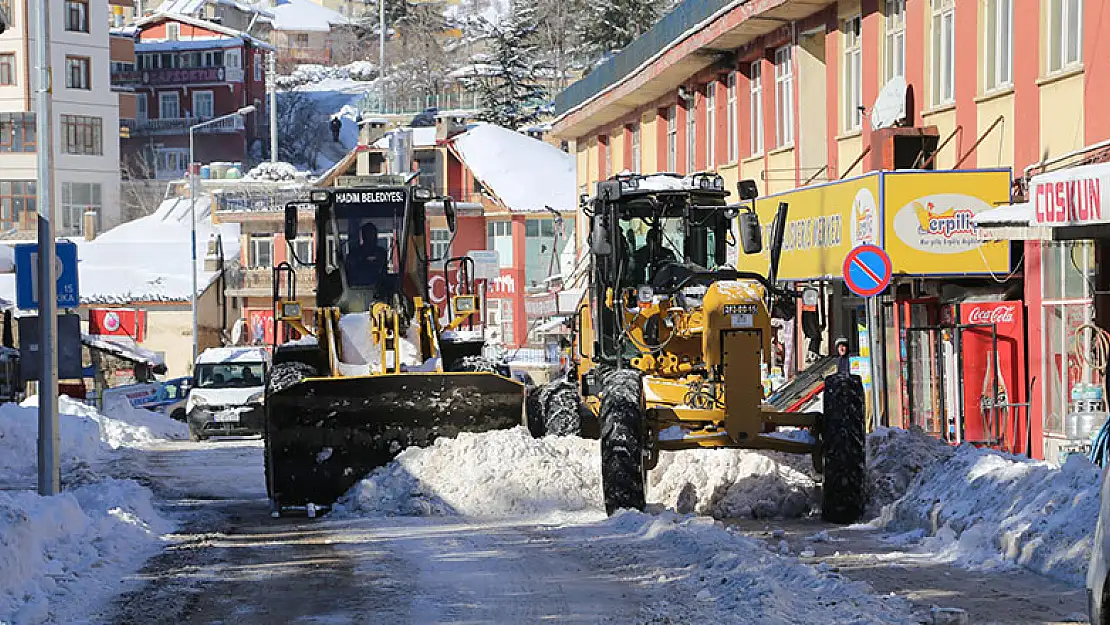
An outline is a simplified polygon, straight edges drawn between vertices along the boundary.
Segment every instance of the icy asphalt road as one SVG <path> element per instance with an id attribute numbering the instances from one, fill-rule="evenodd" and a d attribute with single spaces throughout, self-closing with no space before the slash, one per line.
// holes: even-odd
<path id="1" fill-rule="evenodd" d="M 270 518 L 265 499 L 259 440 L 163 443 L 149 450 L 128 452 L 119 470 L 144 477 L 184 523 L 179 535 L 163 553 L 150 561 L 109 609 L 89 617 L 86 623 L 267 623 L 702 623 L 733 622 L 721 616 L 736 614 L 736 622 L 800 623 L 845 622 L 873 623 L 928 622 L 919 617 L 931 605 L 968 608 L 975 623 L 1063 623 L 1083 609 L 1081 592 L 1057 585 L 1030 573 L 985 574 L 905 557 L 883 557 L 894 549 L 868 532 L 831 532 L 843 542 L 808 544 L 806 537 L 828 526 L 812 521 L 741 522 L 741 533 L 775 542 L 767 532 L 783 528 L 794 553 L 814 547 L 812 563 L 875 587 L 856 585 L 845 595 L 846 579 L 821 590 L 822 577 L 776 580 L 780 584 L 762 587 L 770 571 L 785 568 L 772 555 L 764 565 L 741 570 L 740 585 L 710 577 L 714 569 L 699 563 L 672 561 L 687 538 L 691 544 L 729 540 L 714 534 L 692 534 L 672 544 L 649 541 L 659 528 L 639 526 L 634 518 L 623 526 L 603 527 L 590 515 L 478 522 L 459 518 Z M 872 601 L 869 592 L 907 599 Z M 843 620 L 857 613 L 867 618 Z M 744 608 L 757 604 L 755 615 Z"/>

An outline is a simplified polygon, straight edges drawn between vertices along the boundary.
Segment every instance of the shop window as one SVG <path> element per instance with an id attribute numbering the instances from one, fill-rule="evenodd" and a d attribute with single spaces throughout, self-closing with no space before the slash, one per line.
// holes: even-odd
<path id="1" fill-rule="evenodd" d="M 985 40 L 984 45 L 986 53 L 984 70 L 985 90 L 989 91 L 1012 85 L 1012 66 L 1013 0 L 987 0 L 985 7 Z"/>
<path id="2" fill-rule="evenodd" d="M 905 20 L 906 0 L 886 0 L 885 23 L 885 76 L 887 81 L 897 76 L 905 76 Z"/>
<path id="3" fill-rule="evenodd" d="M 764 135 L 762 75 L 762 60 L 751 63 L 749 72 L 750 86 L 750 137 L 751 143 L 750 147 L 752 156 L 762 155 L 764 148 Z"/>
<path id="4" fill-rule="evenodd" d="M 728 162 L 735 162 L 738 157 L 738 150 L 737 105 L 737 73 L 733 72 L 728 75 L 727 82 L 727 108 L 726 112 L 727 134 L 727 158 Z"/>
<path id="5" fill-rule="evenodd" d="M 706 116 L 706 144 L 707 150 L 706 169 L 712 169 L 716 163 L 716 138 L 715 134 L 716 118 L 716 81 L 711 81 L 706 86 L 705 96 Z"/>
<path id="6" fill-rule="evenodd" d="M 273 265 L 273 239 L 272 235 L 251 235 L 250 240 L 250 267 L 255 268 L 270 269 Z"/>
<path id="7" fill-rule="evenodd" d="M 1048 71 L 1053 72 L 1063 70 L 1080 64 L 1082 60 L 1082 18 L 1083 4 L 1082 0 L 1048 0 Z"/>
<path id="8" fill-rule="evenodd" d="M 66 235 L 80 235 L 83 229 L 84 213 L 90 210 L 95 211 L 98 215 L 102 213 L 101 192 L 101 185 L 97 183 L 73 182 L 63 182 L 61 186 L 61 226 L 59 234 Z"/>
<path id="9" fill-rule="evenodd" d="M 942 105 L 952 103 L 954 99 L 955 65 L 955 15 L 954 0 L 931 0 L 933 9 L 932 18 L 932 53 L 931 57 L 932 67 L 932 105 Z"/>
<path id="10" fill-rule="evenodd" d="M 861 16 L 856 16 L 843 22 L 844 45 L 843 128 L 846 132 L 860 129 L 862 117 L 862 57 Z"/>
<path id="11" fill-rule="evenodd" d="M 487 223 L 487 250 L 494 250 L 498 252 L 500 266 L 504 268 L 508 268 L 513 266 L 513 252 L 512 225 L 511 221 L 505 220 L 493 221 Z"/>
<path id="12" fill-rule="evenodd" d="M 666 155 L 667 171 L 672 172 L 677 171 L 677 106 L 671 106 L 666 109 L 667 137 Z"/>
<path id="13" fill-rule="evenodd" d="M 1101 373 L 1091 368 L 1082 366 L 1079 352 L 1091 346 L 1076 343 L 1076 329 L 1094 319 L 1094 277 L 1097 271 L 1094 242 L 1089 241 L 1047 242 L 1042 244 L 1041 278 L 1044 290 L 1044 299 L 1042 304 L 1043 338 L 1042 378 L 1048 381 L 1043 387 L 1045 430 L 1047 434 L 1064 435 L 1064 417 L 1070 410 L 1071 391 L 1079 384 L 1094 384 L 1102 387 L 1104 383 Z"/>
<path id="14" fill-rule="evenodd" d="M 791 145 L 794 140 L 793 79 L 792 48 L 788 44 L 775 50 L 775 64 L 776 146 L 781 147 Z"/>

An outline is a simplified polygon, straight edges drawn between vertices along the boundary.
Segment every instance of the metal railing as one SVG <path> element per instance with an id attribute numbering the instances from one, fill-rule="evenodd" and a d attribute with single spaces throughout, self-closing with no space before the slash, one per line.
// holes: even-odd
<path id="1" fill-rule="evenodd" d="M 650 58 L 665 48 L 695 26 L 727 6 L 744 0 L 685 0 L 642 35 L 634 40 L 625 48 L 602 63 L 583 78 L 572 84 L 556 96 L 554 103 L 555 115 L 559 116 L 580 105 L 628 75 Z"/>
<path id="2" fill-rule="evenodd" d="M 135 132 L 141 134 L 180 134 L 187 133 L 190 127 L 213 118 L 207 117 L 189 117 L 187 118 L 152 118 L 137 120 L 135 126 Z M 196 134 L 213 134 L 239 132 L 246 130 L 242 118 L 237 116 L 196 129 Z"/>
<path id="3" fill-rule="evenodd" d="M 435 108 L 441 111 L 458 111 L 466 113 L 475 113 L 482 107 L 478 94 L 466 92 L 459 93 L 455 92 L 437 95 L 402 97 L 392 97 L 387 95 L 384 104 L 379 102 L 380 98 L 375 90 L 363 97 L 358 107 L 364 114 L 368 113 L 382 115 L 415 115 L 431 108 Z"/>

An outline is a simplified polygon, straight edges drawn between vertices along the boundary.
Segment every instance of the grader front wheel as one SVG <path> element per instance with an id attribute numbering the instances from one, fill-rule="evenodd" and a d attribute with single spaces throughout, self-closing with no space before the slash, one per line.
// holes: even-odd
<path id="1" fill-rule="evenodd" d="M 863 387 L 859 377 L 839 374 L 825 378 L 824 413 L 822 421 L 823 491 L 822 516 L 826 521 L 844 524 L 856 522 L 864 513 L 867 498 L 866 485 L 866 460 Z"/>
<path id="2" fill-rule="evenodd" d="M 628 370 L 616 370 L 607 375 L 603 385 L 600 410 L 601 431 L 602 483 L 606 512 L 610 515 L 622 508 L 643 510 L 645 506 L 645 477 L 643 467 L 644 429 L 641 394 L 642 390 L 639 373 Z"/>

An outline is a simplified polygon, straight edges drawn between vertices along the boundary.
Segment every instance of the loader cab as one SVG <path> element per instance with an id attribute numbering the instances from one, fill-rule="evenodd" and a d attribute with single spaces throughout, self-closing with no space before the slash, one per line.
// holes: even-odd
<path id="1" fill-rule="evenodd" d="M 372 188 L 339 188 L 324 192 L 313 198 L 316 205 L 316 241 L 317 307 L 338 307 L 341 313 L 366 312 L 375 302 L 396 303 L 410 310 L 415 296 L 426 299 L 427 267 L 423 258 L 426 245 L 424 205 L 433 196 L 429 190 L 410 186 Z"/>

